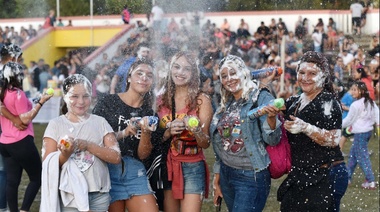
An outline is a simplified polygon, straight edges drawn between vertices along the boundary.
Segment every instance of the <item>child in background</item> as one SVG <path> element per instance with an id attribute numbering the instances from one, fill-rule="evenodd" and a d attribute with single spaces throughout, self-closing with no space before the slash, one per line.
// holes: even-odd
<path id="1" fill-rule="evenodd" d="M 360 81 L 355 81 L 351 87 L 351 92 L 353 97 L 357 99 L 351 106 L 346 118 L 343 120 L 342 127 L 346 128 L 350 126 L 352 127 L 352 132 L 355 133 L 354 137 L 354 141 L 351 148 L 347 167 L 349 175 L 349 180 L 351 182 L 356 165 L 358 164 L 364 173 L 366 180 L 362 185 L 363 188 L 372 190 L 376 189 L 375 177 L 373 172 L 368 150 L 368 143 L 372 134 L 373 126 L 376 122 L 377 127 L 379 127 L 379 109 L 372 99 L 370 98 L 368 90 L 366 84 Z"/>
<path id="2" fill-rule="evenodd" d="M 342 111 L 342 119 L 346 118 L 347 115 L 350 107 L 351 105 L 354 101 L 355 100 L 349 90 L 343 96 L 341 99 Z M 343 155 L 346 156 L 343 152 L 343 148 L 347 138 L 351 137 L 353 134 L 351 133 L 349 127 L 348 129 L 344 128 L 342 131 L 342 135 L 340 140 L 339 145 Z"/>

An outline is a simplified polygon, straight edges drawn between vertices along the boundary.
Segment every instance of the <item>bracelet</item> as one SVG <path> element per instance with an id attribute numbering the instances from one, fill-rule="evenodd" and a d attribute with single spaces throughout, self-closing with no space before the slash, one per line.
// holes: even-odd
<path id="1" fill-rule="evenodd" d="M 42 103 L 38 101 L 38 105 L 39 103 L 42 108 L 43 104 Z"/>
<path id="2" fill-rule="evenodd" d="M 195 136 L 195 134 L 200 134 L 202 131 L 200 127 L 198 127 L 197 130 L 192 132 Z"/>

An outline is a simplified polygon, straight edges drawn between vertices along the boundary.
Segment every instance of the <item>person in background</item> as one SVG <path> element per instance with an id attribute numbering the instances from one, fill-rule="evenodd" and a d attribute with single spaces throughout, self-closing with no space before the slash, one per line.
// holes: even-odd
<path id="1" fill-rule="evenodd" d="M 229 31 L 230 29 L 230 24 L 229 24 L 227 19 L 225 18 L 223 22 L 220 27 L 220 30 L 223 31 Z"/>
<path id="2" fill-rule="evenodd" d="M 91 84 L 85 76 L 78 74 L 74 74 L 65 79 L 63 83 L 63 98 L 67 107 L 67 113 L 50 120 L 43 136 L 43 144 L 41 152 L 43 159 L 43 165 L 40 212 L 61 211 L 107 211 L 109 203 L 109 191 L 111 186 L 109 173 L 107 167 L 107 163 L 114 164 L 120 164 L 120 150 L 113 131 L 107 121 L 102 117 L 91 114 L 87 112 L 91 104 Z"/>
<path id="3" fill-rule="evenodd" d="M 344 73 L 343 66 L 344 68 L 343 60 L 342 58 L 338 56 L 336 59 L 336 62 L 334 66 L 334 76 L 341 81 L 343 81 L 343 71 Z"/>
<path id="4" fill-rule="evenodd" d="M 180 51 L 171 58 L 169 69 L 168 78 L 165 85 L 165 90 L 163 94 L 158 97 L 158 112 L 160 120 L 160 128 L 166 129 L 163 137 L 163 141 L 165 146 L 162 151 L 162 159 L 161 166 L 164 171 L 162 176 L 164 192 L 164 211 L 201 211 L 202 202 L 204 197 L 208 197 L 209 174 L 203 150 L 209 147 L 209 128 L 213 112 L 209 96 L 200 91 L 200 75 L 195 56 L 189 53 Z M 191 117 L 199 124 L 190 125 L 188 121 Z"/>
<path id="5" fill-rule="evenodd" d="M 153 22 L 153 28 L 155 32 L 157 32 L 158 36 L 161 31 L 162 23 L 161 23 L 163 19 L 164 13 L 164 12 L 160 6 L 159 7 L 158 1 L 155 1 L 154 6 L 152 7 L 150 16 Z"/>
<path id="6" fill-rule="evenodd" d="M 355 100 L 353 96 L 352 95 L 350 90 L 348 90 L 343 96 L 340 101 L 341 102 L 342 110 L 342 120 L 347 116 L 349 109 L 351 105 Z M 342 135 L 339 144 L 341 150 L 343 155 L 346 156 L 343 152 L 344 145 L 348 138 L 353 136 L 353 135 L 349 128 L 343 128 L 342 131 Z M 352 82 L 349 82 L 349 84 L 352 84 Z M 347 86 L 350 87 L 352 86 Z"/>
<path id="7" fill-rule="evenodd" d="M 155 74 L 152 63 L 148 60 L 144 59 L 138 59 L 131 65 L 126 78 L 127 84 L 125 92 L 107 95 L 103 98 L 99 100 L 92 112 L 105 118 L 116 133 L 116 137 L 121 149 L 122 162 L 118 164 L 108 164 L 111 180 L 111 188 L 110 193 L 111 197 L 110 204 L 108 211 L 113 212 L 125 211 L 126 209 L 131 212 L 140 211 L 146 211 L 153 212 L 158 211 L 156 200 L 148 180 L 148 175 L 147 171 L 153 162 L 151 154 L 152 150 L 161 148 L 161 140 L 163 132 L 159 130 L 155 131 L 149 123 L 148 116 L 157 116 L 155 112 L 155 100 L 154 95 Z M 142 118 L 140 122 L 138 118 Z"/>
<path id="8" fill-rule="evenodd" d="M 337 28 L 336 23 L 333 19 L 333 18 L 330 17 L 328 23 L 327 27 L 328 26 L 331 26 L 334 31 L 337 32 Z"/>
<path id="9" fill-rule="evenodd" d="M 0 87 L 4 84 L 3 71 L 4 65 L 11 61 L 15 58 L 16 54 L 16 52 L 13 45 L 9 43 L 8 44 L 4 44 L 0 49 L 0 58 L 1 56 L 0 65 Z M 2 155 L 0 153 L 0 211 L 7 211 L 6 189 L 6 172 L 4 159 Z M 0 115 L 6 118 L 12 122 L 15 127 L 21 131 L 26 129 L 28 125 L 24 125 L 19 116 L 12 114 L 7 108 L 3 106 L 2 102 L 0 100 Z M 1 133 L 1 124 L 0 126 L 0 135 Z"/>
<path id="10" fill-rule="evenodd" d="M 297 68 L 297 80 L 303 92 L 301 95 L 291 97 L 286 100 L 284 113 L 285 121 L 284 126 L 287 131 L 288 139 L 291 147 L 292 167 L 291 171 L 278 189 L 277 198 L 281 203 L 281 211 L 328 211 L 339 210 L 340 199 L 344 194 L 346 190 L 348 182 L 347 173 L 342 154 L 338 145 L 341 133 L 341 126 L 342 116 L 341 107 L 333 88 L 333 72 L 330 68 L 327 59 L 320 53 L 309 51 L 302 56 L 300 63 Z"/>
<path id="11" fill-rule="evenodd" d="M 335 50 L 335 49 L 337 46 L 336 42 L 337 40 L 337 33 L 331 25 L 328 25 L 327 28 L 327 37 L 328 35 L 327 42 L 327 50 Z"/>
<path id="12" fill-rule="evenodd" d="M 352 17 L 352 22 L 353 30 L 354 28 L 353 34 L 357 34 L 360 35 L 361 33 L 361 19 L 362 13 L 364 9 L 362 5 L 359 2 L 359 0 L 355 0 L 350 6 L 350 10 Z"/>
<path id="13" fill-rule="evenodd" d="M 1 127 L 3 131 L 0 137 L 0 152 L 4 159 L 7 170 L 7 175 L 6 196 L 9 209 L 12 212 L 19 211 L 18 204 L 18 188 L 21 180 L 23 168 L 27 173 L 30 181 L 25 192 L 20 211 L 29 211 L 41 185 L 41 160 L 37 149 L 34 143 L 34 134 L 32 121 L 46 101 L 48 101 L 53 95 L 44 94 L 34 107 L 22 90 L 23 71 L 21 65 L 11 62 L 4 65 L 1 79 L 3 82 L 1 86 L 0 99 L 4 107 L 8 109 L 10 113 L 20 117 L 22 123 L 28 127 L 23 131 L 19 130 L 15 124 L 4 116 L 0 116 Z"/>
<path id="14" fill-rule="evenodd" d="M 320 52 L 321 54 L 322 50 L 322 46 L 323 44 L 322 41 L 323 37 L 322 28 L 323 30 L 322 26 L 316 26 L 312 35 L 313 42 L 314 46 L 314 51 L 316 52 Z"/>
<path id="15" fill-rule="evenodd" d="M 125 24 L 129 24 L 130 20 L 131 16 L 130 18 L 131 15 L 128 9 L 128 5 L 126 4 L 123 8 L 122 15 L 122 19 L 124 23 Z"/>
<path id="16" fill-rule="evenodd" d="M 369 92 L 369 95 L 372 100 L 375 100 L 375 93 L 374 88 L 372 84 L 372 80 L 371 76 L 366 73 L 368 72 L 366 72 L 361 64 L 358 64 L 356 68 L 352 70 L 352 76 L 354 80 L 359 80 L 363 82 L 364 82 L 367 87 L 367 91 Z"/>
<path id="17" fill-rule="evenodd" d="M 238 27 L 237 34 L 238 37 L 247 37 L 251 35 L 249 32 L 249 25 L 243 20 L 245 19 L 241 19 L 241 21 Z"/>
<path id="18" fill-rule="evenodd" d="M 224 199 L 229 211 L 262 211 L 265 205 L 270 189 L 271 179 L 270 174 L 267 168 L 270 163 L 269 156 L 265 149 L 265 145 L 275 145 L 279 143 L 281 134 L 280 122 L 276 115 L 281 111 L 275 107 L 270 105 L 263 109 L 269 114 L 259 117 L 260 121 L 247 117 L 247 113 L 256 101 L 258 105 L 267 105 L 269 101 L 275 99 L 266 89 L 260 92 L 256 84 L 251 81 L 249 71 L 241 58 L 233 55 L 228 55 L 219 63 L 220 79 L 222 85 L 221 92 L 221 104 L 214 116 L 210 129 L 211 136 L 216 159 L 214 166 L 214 178 L 213 182 L 214 194 L 213 204 L 218 204 L 216 199 L 220 198 Z"/>
<path id="19" fill-rule="evenodd" d="M 117 89 L 117 85 L 120 80 L 121 84 L 121 92 L 125 92 L 128 83 L 127 80 L 128 72 L 132 64 L 138 59 L 142 60 L 143 59 L 149 59 L 150 49 L 149 45 L 146 43 L 141 43 L 137 46 L 135 56 L 128 59 L 117 69 L 115 74 L 112 79 L 110 87 L 110 94 L 115 94 Z"/>
<path id="20" fill-rule="evenodd" d="M 41 85 L 40 76 L 39 78 L 40 73 L 42 73 L 44 69 L 45 62 L 44 59 L 40 58 L 38 62 L 36 67 L 33 69 L 32 78 L 33 86 L 37 89 L 35 90 L 40 91 Z"/>
<path id="21" fill-rule="evenodd" d="M 58 26 L 59 27 L 63 27 L 65 25 L 62 23 L 62 19 L 58 19 L 57 27 Z"/>
<path id="22" fill-rule="evenodd" d="M 40 74 L 39 75 L 39 79 L 40 85 L 39 92 L 42 93 L 45 91 L 43 90 L 47 88 L 48 80 L 52 79 L 52 77 L 50 73 L 49 72 L 48 68 L 45 65 L 41 70 Z"/>
<path id="23" fill-rule="evenodd" d="M 111 79 L 110 78 L 107 74 L 107 73 L 109 69 L 109 65 L 103 65 L 103 67 L 101 68 L 96 76 L 95 80 L 96 90 L 97 94 L 95 95 L 100 99 L 109 93 Z"/>
<path id="24" fill-rule="evenodd" d="M 54 27 L 56 21 L 55 12 L 54 10 L 50 10 L 48 16 L 46 16 L 45 21 L 42 27 L 44 29 L 51 28 L 49 27 Z"/>
<path id="25" fill-rule="evenodd" d="M 363 0 L 365 1 L 360 1 L 360 3 L 363 7 L 363 8 L 361 16 L 361 23 L 360 27 L 363 28 L 366 24 L 366 20 L 367 14 L 370 9 L 372 6 L 371 0 L 366 0 L 368 1 Z"/>
<path id="26" fill-rule="evenodd" d="M 354 140 L 350 151 L 350 155 L 348 161 L 347 167 L 349 175 L 349 179 L 350 183 L 351 183 L 357 163 L 365 174 L 365 181 L 362 185 L 361 184 L 362 188 L 374 190 L 376 189 L 376 185 L 375 178 L 372 168 L 371 162 L 369 157 L 368 144 L 370 140 L 372 134 L 374 123 L 379 129 L 379 108 L 369 96 L 369 92 L 365 83 L 360 81 L 355 81 L 351 87 L 351 93 L 354 98 L 358 99 L 351 104 L 350 109 L 345 119 L 343 119 L 343 128 L 351 127 L 351 132 L 354 133 Z"/>

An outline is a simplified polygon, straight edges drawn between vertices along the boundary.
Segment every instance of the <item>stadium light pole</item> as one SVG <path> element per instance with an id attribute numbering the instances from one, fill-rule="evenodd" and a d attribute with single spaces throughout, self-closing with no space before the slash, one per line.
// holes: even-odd
<path id="1" fill-rule="evenodd" d="M 93 27 L 93 0 L 90 0 L 90 14 L 91 30 L 91 45 L 93 48 L 94 44 L 94 40 Z"/>
<path id="2" fill-rule="evenodd" d="M 56 0 L 56 4 L 57 16 L 57 20 L 60 16 L 60 0 Z"/>

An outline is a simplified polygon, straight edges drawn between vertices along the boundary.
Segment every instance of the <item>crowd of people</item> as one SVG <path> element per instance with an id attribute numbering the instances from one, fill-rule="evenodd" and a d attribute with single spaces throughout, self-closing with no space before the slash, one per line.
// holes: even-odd
<path id="1" fill-rule="evenodd" d="M 28 28 L 23 27 L 22 26 L 18 32 L 13 26 L 5 26 L 4 29 L 1 27 L 0 28 L 0 43 L 13 43 L 20 46 L 26 41 L 32 39 L 30 38 L 36 37 L 39 30 L 37 30 L 31 25 L 30 24 Z"/>
<path id="2" fill-rule="evenodd" d="M 1 98 L 0 175 L 0 210 L 18 211 L 17 194 L 23 168 L 28 172 L 30 180 L 20 211 L 28 211 L 41 185 L 41 211 L 201 211 L 203 199 L 209 196 L 209 188 L 213 188 L 213 203 L 219 204 L 218 199 L 223 198 L 229 211 L 263 211 L 270 190 L 271 180 L 268 166 L 271 162 L 265 147 L 278 145 L 281 137 L 281 124 L 286 129 L 292 157 L 292 169 L 277 191 L 277 198 L 281 203 L 281 211 L 339 211 L 340 201 L 352 179 L 357 163 L 365 174 L 363 189 L 377 189 L 369 157 L 368 142 L 375 128 L 379 126 L 379 110 L 376 104 L 379 93 L 379 35 L 374 35 L 369 49 L 364 49 L 355 43 L 354 37 L 338 31 L 332 18 L 326 28 L 321 18 L 312 33 L 308 33 L 308 20 L 299 17 L 293 31 L 280 19 L 267 25 L 263 21 L 257 30 L 252 30 L 242 17 L 237 31 L 232 31 L 226 18 L 220 27 L 208 20 L 202 27 L 188 27 L 184 18 L 178 24 L 173 18 L 165 24 L 162 10 L 157 3 L 152 10 L 150 22 L 144 24 L 140 21 L 131 35 L 112 55 L 104 53 L 93 70 L 83 65 L 83 51 L 73 51 L 50 67 L 42 60 L 30 62 L 29 68 L 24 64 L 20 47 L 9 40 L 1 46 Z M 48 80 L 55 80 L 63 92 L 62 115 L 50 121 L 43 136 L 42 161 L 38 156 L 31 122 L 42 106 L 52 95 L 45 92 Z M 257 69 L 280 66 L 280 43 L 285 38 L 285 57 L 284 90 L 274 71 L 264 79 L 252 79 L 250 74 Z M 266 105 L 276 97 L 285 98 L 285 106 L 279 108 L 269 105 L 264 107 L 265 115 L 255 118 L 246 115 L 256 105 Z M 209 182 L 210 174 L 204 152 L 212 145 L 216 158 L 213 168 L 213 181 Z M 346 167 L 342 151 L 343 136 L 354 139 Z M 36 96 L 38 92 L 41 97 L 33 108 L 27 98 Z M 312 38 L 313 47 L 309 52 L 305 41 Z M 196 13 L 191 21 L 195 24 L 201 17 Z M 352 97 L 349 103 L 341 99 L 347 96 Z M 365 116 L 358 113 L 365 109 Z M 26 149 L 28 153 L 15 150 Z M 279 117 L 286 119 L 283 124 Z M 350 130 L 350 135 L 342 133 Z M 348 112 L 344 117 L 342 111 Z"/>

